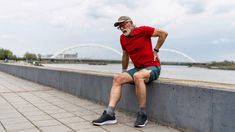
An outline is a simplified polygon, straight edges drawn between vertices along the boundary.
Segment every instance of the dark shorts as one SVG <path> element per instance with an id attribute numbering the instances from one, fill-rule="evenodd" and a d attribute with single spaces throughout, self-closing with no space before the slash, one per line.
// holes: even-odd
<path id="1" fill-rule="evenodd" d="M 151 70 L 150 75 L 149 81 L 146 83 L 149 83 L 157 79 L 158 79 L 159 75 L 160 75 L 161 67 L 159 66 L 149 66 L 151 67 L 141 68 L 134 68 L 127 71 L 128 74 L 131 75 L 132 79 L 134 74 L 135 73 L 143 69 L 150 70 Z"/>

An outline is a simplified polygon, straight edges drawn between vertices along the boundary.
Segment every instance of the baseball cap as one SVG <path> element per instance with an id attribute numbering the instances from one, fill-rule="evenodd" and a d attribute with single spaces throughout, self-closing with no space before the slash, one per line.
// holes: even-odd
<path id="1" fill-rule="evenodd" d="M 132 21 L 132 19 L 128 16 L 123 16 L 119 17 L 117 22 L 114 23 L 114 27 L 120 26 L 119 25 L 123 22 L 128 21 Z"/>

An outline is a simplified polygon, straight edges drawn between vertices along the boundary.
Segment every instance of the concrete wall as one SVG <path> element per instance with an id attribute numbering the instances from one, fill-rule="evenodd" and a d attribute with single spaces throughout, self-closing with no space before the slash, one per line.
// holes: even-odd
<path id="1" fill-rule="evenodd" d="M 173 127 L 182 128 L 190 131 L 207 132 L 235 132 L 235 89 L 231 88 L 226 88 L 214 86 L 206 86 L 181 84 L 179 83 L 164 81 L 156 81 L 146 86 L 148 87 L 147 94 L 147 109 L 149 117 L 161 123 L 173 126 Z M 19 66 L 17 65 L 0 64 L 0 70 L 25 79 L 38 83 L 50 86 L 64 91 L 90 100 L 107 104 L 112 83 L 112 75 L 96 74 L 73 71 L 69 71 L 56 69 L 52 69 L 40 67 Z M 134 85 L 127 84 L 123 86 L 123 94 L 118 107 L 133 112 L 135 112 L 139 109 L 134 90 Z"/>

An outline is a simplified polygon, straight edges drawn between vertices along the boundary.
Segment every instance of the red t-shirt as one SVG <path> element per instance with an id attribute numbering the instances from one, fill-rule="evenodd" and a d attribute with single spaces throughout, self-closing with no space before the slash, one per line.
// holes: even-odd
<path id="1" fill-rule="evenodd" d="M 151 27 L 145 26 L 140 26 L 142 27 L 138 27 L 134 28 L 134 29 L 130 36 L 127 37 L 122 34 L 120 37 L 120 42 L 123 50 L 125 50 L 130 57 L 136 68 L 143 68 L 151 66 L 160 66 L 160 63 L 159 58 L 156 58 L 156 61 L 154 61 L 153 51 L 151 39 L 153 33 L 155 29 Z"/>

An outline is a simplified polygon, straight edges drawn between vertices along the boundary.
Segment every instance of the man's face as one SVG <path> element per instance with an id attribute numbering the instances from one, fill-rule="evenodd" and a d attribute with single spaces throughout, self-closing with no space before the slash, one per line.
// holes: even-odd
<path id="1" fill-rule="evenodd" d="M 125 36 L 129 36 L 131 34 L 132 30 L 132 23 L 129 21 L 128 21 L 121 23 L 118 27 L 118 29 L 122 31 L 122 32 Z"/>

